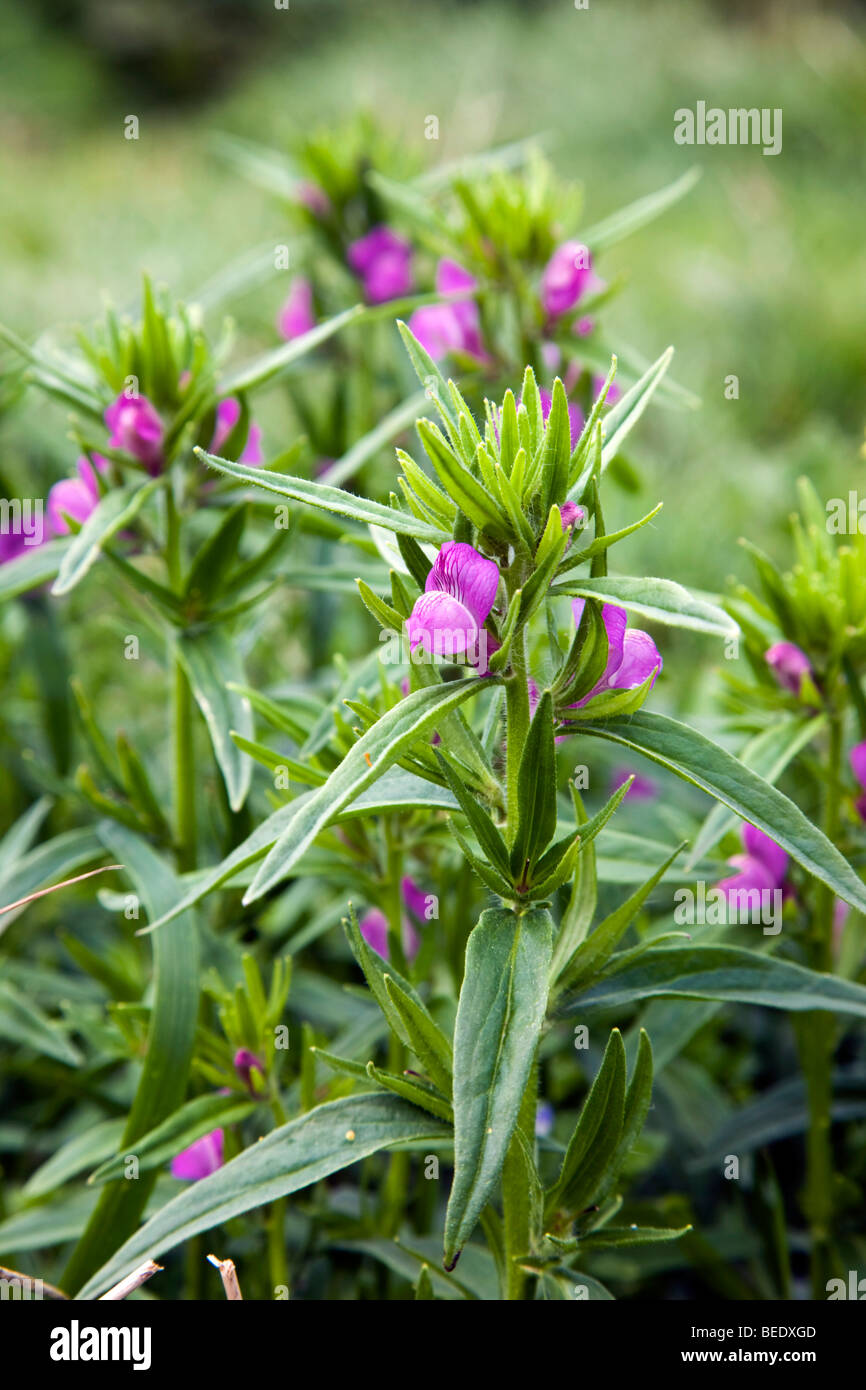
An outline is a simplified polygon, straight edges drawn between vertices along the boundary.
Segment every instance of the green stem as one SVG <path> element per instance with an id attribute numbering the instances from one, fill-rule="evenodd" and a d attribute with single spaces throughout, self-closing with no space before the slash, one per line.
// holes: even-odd
<path id="1" fill-rule="evenodd" d="M 502 1177 L 504 1251 L 504 1298 L 509 1301 L 520 1301 L 526 1297 L 528 1276 L 519 1263 L 531 1252 L 533 1239 L 530 1182 L 531 1175 L 527 1170 L 535 1143 L 535 1122 L 538 1080 L 536 1062 L 533 1066 L 523 1097 L 517 1126 L 506 1156 Z"/>
<path id="2" fill-rule="evenodd" d="M 518 780 L 521 760 L 530 724 L 529 693 L 527 666 L 526 633 L 524 628 L 514 638 L 511 653 L 512 674 L 506 682 L 506 716 L 507 722 L 506 755 L 507 820 L 509 840 L 513 842 L 517 832 L 519 804 Z"/>
<path id="3" fill-rule="evenodd" d="M 194 729 L 193 720 L 194 708 L 193 699 L 186 674 L 176 654 L 174 658 L 174 709 L 175 811 L 177 848 L 176 852 L 177 866 L 180 873 L 195 868 L 197 852 L 197 831 L 195 787 Z"/>
<path id="4" fill-rule="evenodd" d="M 197 853 L 197 837 L 194 738 L 194 703 L 188 680 L 177 653 L 173 652 L 174 803 L 177 868 L 181 873 L 195 868 Z M 171 480 L 166 490 L 166 530 L 165 561 L 171 588 L 180 595 L 183 585 L 183 560 L 181 544 L 180 517 Z"/>
<path id="5" fill-rule="evenodd" d="M 831 1135 L 832 1069 L 836 1032 L 833 1014 L 817 1011 L 804 1014 L 795 1027 L 806 1086 L 809 1116 L 806 1155 L 806 1181 L 803 1204 L 810 1226 L 812 1249 L 812 1297 L 826 1298 L 826 1285 L 833 1272 L 832 1235 L 834 1212 L 833 1186 L 834 1174 Z M 834 896 L 830 888 L 820 883 L 815 892 L 813 917 L 807 939 L 810 966 L 823 974 L 832 971 Z M 839 831 L 839 786 L 842 756 L 842 721 L 837 711 L 830 715 L 823 826 L 827 838 L 835 844 Z"/>
<path id="6" fill-rule="evenodd" d="M 386 857 L 386 874 L 388 939 L 389 957 L 397 971 L 404 974 L 408 971 L 403 942 L 403 907 L 401 883 L 403 866 L 402 849 L 398 835 L 394 833 L 394 828 L 387 817 L 385 823 Z"/>
<path id="7" fill-rule="evenodd" d="M 285 1239 L 285 1218 L 287 1207 L 287 1200 L 284 1196 L 270 1204 L 267 1217 L 267 1242 L 269 1277 L 271 1286 L 270 1297 L 275 1299 L 277 1288 L 289 1289 L 289 1273 Z M 271 1108 L 278 1128 L 287 1122 L 287 1116 L 279 1096 L 275 1091 L 271 1097 Z"/>

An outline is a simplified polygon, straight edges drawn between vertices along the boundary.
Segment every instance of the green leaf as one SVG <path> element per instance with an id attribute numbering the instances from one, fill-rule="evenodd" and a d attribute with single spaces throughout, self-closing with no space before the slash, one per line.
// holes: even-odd
<path id="1" fill-rule="evenodd" d="M 565 499 L 568 489 L 571 452 L 570 423 L 566 392 L 561 379 L 556 377 L 553 386 L 551 407 L 546 426 L 543 446 L 540 459 L 540 475 L 542 508 L 545 512 L 552 504 L 561 504 Z"/>
<path id="2" fill-rule="evenodd" d="M 775 784 L 785 769 L 803 748 L 807 746 L 824 726 L 826 721 L 824 714 L 805 719 L 796 718 L 777 721 L 750 740 L 739 755 L 741 762 L 770 783 Z M 687 871 L 692 869 L 696 862 L 709 852 L 728 831 L 736 827 L 738 818 L 723 805 L 717 804 L 711 809 L 695 839 L 692 851 L 684 865 Z"/>
<path id="3" fill-rule="evenodd" d="M 199 1007 L 198 944 L 194 921 L 188 916 L 154 938 L 152 1004 L 145 1056 L 133 1103 L 124 1130 L 122 1144 L 127 1150 L 179 1107 L 183 1100 L 195 1037 Z M 68 1293 L 77 1293 L 81 1285 L 137 1226 L 153 1186 L 156 1174 L 150 1173 L 134 1182 L 120 1181 L 105 1187 L 60 1282 Z M 118 862 L 122 862 L 150 917 L 157 917 L 169 910 L 182 895 L 175 875 L 141 838 L 118 825 L 106 822 L 99 827 L 100 838 Z"/>
<path id="4" fill-rule="evenodd" d="M 231 686 L 244 686 L 245 676 L 236 644 L 222 627 L 211 627 L 200 631 L 180 634 L 176 640 L 176 649 L 194 697 L 206 722 L 215 757 L 222 773 L 231 807 L 237 812 L 243 805 L 251 784 L 252 762 L 237 746 L 231 737 L 233 731 L 249 741 L 254 737 L 254 722 L 249 701 Z"/>
<path id="5" fill-rule="evenodd" d="M 545 1212 L 547 1220 L 562 1207 L 575 1215 L 590 1205 L 604 1179 L 608 1165 L 615 1153 L 623 1130 L 626 1087 L 626 1054 L 619 1029 L 613 1029 L 610 1035 L 601 1065 L 583 1106 L 563 1161 L 559 1176 L 548 1197 Z"/>
<path id="6" fill-rule="evenodd" d="M 685 845 L 680 845 L 661 865 L 652 876 L 601 922 L 578 948 L 567 965 L 563 966 L 560 988 L 576 988 L 599 972 L 613 953 L 650 894 Z"/>
<path id="7" fill-rule="evenodd" d="M 544 690 L 537 707 L 525 742 L 518 774 L 518 824 L 511 855 L 511 867 L 517 881 L 522 879 L 526 868 L 531 869 L 556 831 L 556 755 L 555 751 L 552 698 L 549 690 Z"/>
<path id="8" fill-rule="evenodd" d="M 635 384 L 619 399 L 606 416 L 604 421 L 605 439 L 602 449 L 602 468 L 606 468 L 622 447 L 624 441 L 642 415 L 668 368 L 674 352 L 673 347 L 669 347 L 648 369 Z"/>
<path id="9" fill-rule="evenodd" d="M 109 491 L 102 499 L 72 540 L 62 558 L 57 578 L 50 592 L 56 596 L 68 593 L 80 582 L 98 558 L 104 545 L 116 534 L 130 524 L 152 494 L 164 482 L 160 477 L 142 484 L 138 481 Z"/>
<path id="10" fill-rule="evenodd" d="M 729 615 L 714 605 L 694 597 L 682 586 L 672 581 L 654 578 L 616 577 L 610 578 L 565 580 L 555 584 L 550 591 L 554 594 L 565 594 L 614 604 L 652 621 L 728 638 L 735 636 L 738 630 Z"/>
<path id="11" fill-rule="evenodd" d="M 448 495 L 455 501 L 466 516 L 480 529 L 491 529 L 505 534 L 497 504 L 485 488 L 461 462 L 449 446 L 441 432 L 434 424 L 423 419 L 418 421 L 417 430 L 422 443 Z"/>
<path id="12" fill-rule="evenodd" d="M 248 505 L 242 502 L 228 509 L 217 526 L 196 553 L 185 582 L 184 591 L 186 597 L 202 598 L 209 602 L 221 588 L 228 572 L 238 556 L 238 549 L 247 519 Z"/>
<path id="13" fill-rule="evenodd" d="M 413 692 L 380 718 L 351 749 L 323 786 L 306 798 L 274 846 L 245 896 L 244 903 L 253 902 L 285 878 L 323 827 L 377 779 L 415 743 L 432 731 L 437 721 L 483 687 L 491 686 L 494 678 L 471 677 Z"/>
<path id="14" fill-rule="evenodd" d="M 63 1145 L 31 1175 L 23 1190 L 23 1195 L 28 1199 L 42 1197 L 52 1192 L 83 1172 L 88 1171 L 115 1152 L 121 1139 L 125 1123 L 123 1119 L 112 1119 L 89 1125 L 84 1131 L 75 1135 Z"/>
<path id="15" fill-rule="evenodd" d="M 701 999 L 756 1004 L 788 1011 L 821 1010 L 866 1018 L 866 987 L 829 975 L 824 975 L 789 962 L 743 948 L 693 945 L 684 947 L 668 946 L 650 950 L 618 969 L 614 958 L 610 972 L 565 1009 L 565 1013 L 586 1012 L 592 1009 L 617 1009 L 657 997 Z"/>
<path id="16" fill-rule="evenodd" d="M 801 865 L 862 913 L 866 910 L 866 888 L 850 864 L 793 802 L 704 735 L 667 716 L 641 711 L 625 719 L 612 719 L 597 725 L 581 724 L 581 731 L 629 747 L 674 772 L 711 795 L 770 836 Z"/>
<path id="17" fill-rule="evenodd" d="M 386 970 L 383 975 L 384 988 L 394 1009 L 401 1019 L 407 1043 L 427 1071 L 434 1084 L 447 1096 L 451 1096 L 452 1088 L 453 1056 L 450 1043 L 425 1008 L 414 995 L 398 984 L 390 970 Z"/>
<path id="18" fill-rule="evenodd" d="M 500 832 L 474 793 L 469 792 L 460 778 L 455 773 L 450 763 L 438 750 L 434 750 L 444 776 L 482 850 L 494 868 L 508 881 L 510 873 L 508 851 Z"/>
<path id="19" fill-rule="evenodd" d="M 312 351 L 348 324 L 364 314 L 364 305 L 355 305 L 318 324 L 308 332 L 260 356 L 247 365 L 227 374 L 218 384 L 219 399 L 248 390 L 274 378 L 300 358 Z"/>
<path id="20" fill-rule="evenodd" d="M 594 252 L 615 244 L 630 234 L 653 220 L 691 191 L 701 176 L 700 166 L 695 166 L 670 184 L 624 207 L 579 234 L 581 238 Z"/>
<path id="21" fill-rule="evenodd" d="M 0 602 L 8 600 L 39 587 L 55 578 L 74 538 L 70 535 L 44 542 L 41 546 L 27 547 L 19 556 L 0 565 Z"/>
<path id="22" fill-rule="evenodd" d="M 348 943 L 375 999 L 392 1029 L 404 1044 L 410 1045 L 409 1033 L 404 1025 L 401 1013 L 393 1006 L 387 986 L 387 978 L 423 1012 L 424 1007 L 419 996 L 410 983 L 401 976 L 391 962 L 387 961 L 370 947 L 360 931 L 354 908 L 349 904 L 349 916 L 344 919 L 344 927 Z"/>
<path id="23" fill-rule="evenodd" d="M 445 380 L 436 364 L 414 335 L 406 323 L 398 319 L 397 326 L 413 367 L 424 391 L 425 397 L 434 402 L 448 426 L 449 434 L 453 441 L 460 437 L 457 416 L 452 405 Z"/>
<path id="24" fill-rule="evenodd" d="M 640 1245 L 678 1239 L 694 1228 L 690 1225 L 678 1228 L 623 1226 L 608 1225 L 592 1233 L 581 1241 L 581 1247 L 587 1249 L 604 1249 Z"/>
<path id="25" fill-rule="evenodd" d="M 384 1148 L 426 1139 L 447 1139 L 451 1127 L 396 1096 L 373 1092 L 347 1097 L 322 1105 L 270 1133 L 211 1175 L 191 1185 L 161 1209 L 98 1270 L 79 1293 L 85 1299 L 96 1297 L 147 1259 L 155 1258 L 195 1235 L 304 1188 Z"/>
<path id="26" fill-rule="evenodd" d="M 49 1019 L 33 1002 L 18 991 L 11 983 L 0 978 L 0 1037 L 19 1047 L 30 1048 L 69 1067 L 81 1066 L 83 1062 L 82 1054 L 68 1041 L 63 1030 Z"/>
<path id="27" fill-rule="evenodd" d="M 196 453 L 209 465 L 219 471 L 240 481 L 250 483 L 275 494 L 337 514 L 366 525 L 377 525 L 396 533 L 401 532 L 438 545 L 451 538 L 449 533 L 398 509 L 382 505 L 329 485 L 231 462 L 196 448 Z"/>
<path id="28" fill-rule="evenodd" d="M 547 910 L 533 909 L 519 916 L 502 908 L 485 911 L 467 940 L 466 965 L 455 1025 L 454 1066 L 455 1170 L 445 1223 L 445 1261 L 450 1265 L 470 1235 L 499 1178 L 517 1120 L 534 1057 L 547 1003 L 547 983 L 552 947 L 552 921 Z"/>
<path id="29" fill-rule="evenodd" d="M 90 829 L 69 830 L 39 844 L 22 856 L 13 858 L 0 869 L 0 907 L 16 903 L 56 881 L 63 881 L 78 869 L 104 854 L 104 846 L 98 836 Z M 0 936 L 24 908 L 20 908 L 0 916 Z"/>
<path id="30" fill-rule="evenodd" d="M 366 1068 L 367 1076 L 381 1087 L 428 1111 L 433 1115 L 446 1122 L 452 1122 L 452 1108 L 449 1102 L 428 1082 L 405 1073 L 400 1076 L 383 1070 L 370 1061 Z"/>
<path id="31" fill-rule="evenodd" d="M 91 1175 L 88 1181 L 93 1184 L 100 1184 L 124 1176 L 125 1161 L 131 1153 L 137 1159 L 139 1172 L 145 1172 L 164 1165 L 190 1144 L 216 1128 L 239 1122 L 254 1112 L 257 1103 L 240 1095 L 224 1096 L 217 1094 L 196 1097 L 182 1105 L 169 1117 L 129 1147 L 111 1151 L 111 1155 Z"/>
<path id="32" fill-rule="evenodd" d="M 260 858 L 277 842 L 310 794 L 302 793 L 290 804 L 281 808 L 264 821 L 220 863 L 198 875 L 191 886 L 168 911 L 139 932 L 143 935 L 160 928 Z M 340 821 L 363 816 L 373 816 L 395 811 L 434 807 L 448 810 L 457 809 L 457 803 L 450 792 L 409 772 L 395 769 L 386 773 L 380 781 L 360 794 L 353 802 L 342 809 L 335 820 Z"/>
<path id="33" fill-rule="evenodd" d="M 384 416 L 374 429 L 355 442 L 347 452 L 327 468 L 327 481 L 330 486 L 336 487 L 353 478 L 360 467 L 421 417 L 428 403 L 425 393 L 415 393 Z"/>

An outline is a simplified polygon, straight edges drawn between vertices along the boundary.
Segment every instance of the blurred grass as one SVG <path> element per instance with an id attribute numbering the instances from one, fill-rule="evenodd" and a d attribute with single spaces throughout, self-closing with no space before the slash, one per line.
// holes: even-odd
<path id="1" fill-rule="evenodd" d="M 842 495 L 861 478 L 866 354 L 862 309 L 866 264 L 864 17 L 862 11 L 796 5 L 743 12 L 674 2 L 648 7 L 622 0 L 576 12 L 572 4 L 472 5 L 372 3 L 347 7 L 292 0 L 290 9 L 250 13 L 233 76 L 222 46 L 211 81 L 201 81 L 201 53 L 174 52 L 170 89 L 199 91 L 199 105 L 167 106 L 158 83 L 144 86 L 128 41 L 129 6 L 92 3 L 78 26 L 41 28 L 38 9 L 5 2 L 0 18 L 10 35 L 0 71 L 6 97 L 0 132 L 0 256 L 7 270 L 2 317 L 23 334 L 99 314 L 103 290 L 122 306 L 135 301 L 142 266 L 184 295 L 250 248 L 286 237 L 279 207 L 219 162 L 212 136 L 225 130 L 274 146 L 311 125 L 335 124 L 361 105 L 427 156 L 446 158 L 536 131 L 549 131 L 559 170 L 586 186 L 585 217 L 590 222 L 700 163 L 704 176 L 689 200 L 603 258 L 602 273 L 626 272 L 632 282 L 605 319 L 609 336 L 654 357 L 669 341 L 677 346 L 674 374 L 704 399 L 699 413 L 654 412 L 632 446 L 648 500 L 666 499 L 660 520 L 629 542 L 620 562 L 712 588 L 748 569 L 733 541 L 745 532 L 780 555 L 796 475 L 808 471 L 824 496 Z M 783 153 L 765 158 L 758 147 L 680 147 L 673 142 L 673 112 L 700 99 L 717 106 L 782 107 Z M 63 414 L 31 399 L 7 429 L 8 443 L 53 477 L 71 465 L 62 448 Z M 282 282 L 230 307 L 249 335 L 268 325 L 284 289 Z M 284 418 L 277 404 L 262 403 L 273 448 Z M 426 145 L 422 126 L 428 113 L 440 117 L 440 141 Z M 141 139 L 123 139 L 124 116 L 139 115 Z M 739 400 L 724 400 L 725 377 L 739 376 Z M 635 504 L 623 497 L 610 520 L 631 514 Z"/>

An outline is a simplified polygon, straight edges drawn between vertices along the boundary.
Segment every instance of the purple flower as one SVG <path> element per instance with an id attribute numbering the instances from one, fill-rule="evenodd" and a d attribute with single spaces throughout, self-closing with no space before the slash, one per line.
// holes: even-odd
<path id="1" fill-rule="evenodd" d="M 45 539 L 45 535 L 28 546 L 23 532 L 19 530 L 1 530 L 0 535 L 0 565 L 9 563 L 30 549 L 37 548 Z"/>
<path id="2" fill-rule="evenodd" d="M 808 657 L 799 647 L 789 641 L 781 641 L 770 647 L 765 653 L 765 659 L 782 687 L 794 695 L 799 695 L 803 677 L 813 673 Z"/>
<path id="3" fill-rule="evenodd" d="M 407 911 L 402 920 L 402 939 L 404 951 L 409 962 L 413 961 L 420 948 L 420 937 L 411 916 L 422 924 L 427 920 L 427 896 L 407 875 L 401 881 L 401 896 Z M 389 959 L 388 938 L 388 923 L 384 913 L 377 908 L 371 908 L 363 915 L 359 923 L 360 932 L 369 946 L 385 959 Z"/>
<path id="4" fill-rule="evenodd" d="M 601 283 L 592 269 L 589 249 L 582 243 L 572 240 L 562 244 L 555 250 L 542 275 L 541 288 L 541 303 L 546 314 L 550 319 L 560 317 L 574 307 L 587 289 L 594 289 Z"/>
<path id="5" fill-rule="evenodd" d="M 378 225 L 364 236 L 350 244 L 347 253 L 348 264 L 361 280 L 367 300 L 372 304 L 381 303 L 408 293 L 413 285 L 411 266 L 412 249 L 410 244 L 385 225 Z"/>
<path id="6" fill-rule="evenodd" d="M 81 526 L 97 507 L 101 496 L 94 468 L 86 456 L 82 456 L 77 462 L 78 477 L 61 480 L 50 489 L 47 500 L 47 511 L 50 530 L 57 536 L 67 534 L 70 528 L 66 517 L 70 517 Z M 93 455 L 99 473 L 105 471 L 109 462 L 97 453 Z"/>
<path id="7" fill-rule="evenodd" d="M 277 329 L 281 336 L 288 341 L 304 335 L 315 327 L 316 321 L 313 306 L 313 292 L 311 283 L 304 277 L 298 276 L 292 281 L 288 295 L 279 313 L 277 320 Z"/>
<path id="8" fill-rule="evenodd" d="M 855 799 L 855 809 L 862 820 L 866 821 L 866 741 L 859 743 L 852 748 L 850 754 L 850 760 L 853 773 L 862 790 L 861 795 Z"/>
<path id="9" fill-rule="evenodd" d="M 774 840 L 756 827 L 746 823 L 742 833 L 745 853 L 733 856 L 728 862 L 738 873 L 723 880 L 717 885 L 726 895 L 729 901 L 736 904 L 741 893 L 770 892 L 783 886 L 788 864 L 788 855 Z"/>
<path id="10" fill-rule="evenodd" d="M 106 411 L 104 416 L 105 422 L 111 432 L 109 446 L 123 450 L 138 459 L 154 475 L 160 472 L 164 464 L 162 445 L 164 430 L 162 420 L 149 400 L 143 396 L 130 397 L 122 393 Z"/>
<path id="11" fill-rule="evenodd" d="M 587 512 L 584 507 L 571 501 L 566 501 L 560 508 L 562 526 L 563 530 L 573 527 L 581 528 L 585 525 L 587 518 Z"/>
<path id="12" fill-rule="evenodd" d="M 568 409 L 571 445 L 573 449 L 579 438 L 584 426 L 584 415 L 579 406 L 573 402 L 568 402 Z M 541 387 L 539 392 L 541 402 L 543 422 L 547 423 L 552 406 L 552 393 Z"/>
<path id="13" fill-rule="evenodd" d="M 233 397 L 229 397 L 218 403 L 214 434 L 208 451 L 216 455 L 230 435 L 240 417 L 241 409 L 239 401 Z M 250 421 L 244 448 L 238 461 L 253 466 L 261 465 L 264 460 L 261 445 L 261 427 Z"/>
<path id="14" fill-rule="evenodd" d="M 486 357 L 481 340 L 479 309 L 474 301 L 467 299 L 444 304 L 422 306 L 411 315 L 408 325 L 414 335 L 434 360 L 439 360 L 452 352 L 460 352 L 483 361 Z M 475 289 L 477 282 L 474 277 L 456 262 L 447 258 L 439 261 L 434 284 L 438 293 L 448 295 Z"/>
<path id="15" fill-rule="evenodd" d="M 255 1069 L 263 1079 L 265 1072 L 264 1064 L 250 1049 L 242 1048 L 235 1053 L 233 1064 L 242 1082 L 252 1096 L 258 1096 L 259 1094 L 255 1087 L 251 1073 Z"/>
<path id="16" fill-rule="evenodd" d="M 416 601 L 408 621 L 408 633 L 411 652 L 419 645 L 430 654 L 444 655 L 456 658 L 465 655 L 466 664 L 477 666 L 482 675 L 486 672 L 488 650 L 495 640 L 483 627 L 495 600 L 499 581 L 497 564 L 483 556 L 468 543 L 454 541 L 443 544 L 428 574 L 424 593 Z"/>
<path id="17" fill-rule="evenodd" d="M 40 548 L 51 535 L 50 519 L 45 524 L 43 502 L 41 498 L 24 500 L 20 504 L 20 512 L 17 516 L 12 509 L 0 525 L 0 565 L 10 562 L 31 550 Z"/>
<path id="18" fill-rule="evenodd" d="M 176 1156 L 171 1162 L 171 1173 L 176 1178 L 187 1181 L 195 1181 L 208 1176 L 223 1165 L 224 1131 L 220 1128 L 214 1130 L 195 1141 Z"/>
<path id="19" fill-rule="evenodd" d="M 602 617 L 608 640 L 608 658 L 604 673 L 592 690 L 572 707 L 582 707 L 595 696 L 613 690 L 625 690 L 637 688 L 652 675 L 653 684 L 663 665 L 662 658 L 649 634 L 641 630 L 627 630 L 627 614 L 625 610 L 613 604 L 603 604 Z M 575 599 L 572 604 L 576 625 L 580 623 L 585 603 L 584 599 Z"/>
<path id="20" fill-rule="evenodd" d="M 555 1113 L 551 1103 L 542 1101 L 537 1104 L 535 1122 L 535 1133 L 537 1137 L 547 1137 L 552 1131 L 554 1123 Z"/>
<path id="21" fill-rule="evenodd" d="M 632 784 L 626 795 L 626 799 L 631 798 L 635 800 L 652 800 L 657 797 L 658 789 L 655 782 L 639 774 L 635 774 Z M 633 775 L 631 770 L 621 768 L 615 770 L 611 779 L 610 789 L 612 793 L 619 789 Z"/>

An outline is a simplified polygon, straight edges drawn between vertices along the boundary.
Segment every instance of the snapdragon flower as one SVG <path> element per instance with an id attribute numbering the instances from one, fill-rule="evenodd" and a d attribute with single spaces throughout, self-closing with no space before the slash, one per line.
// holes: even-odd
<path id="1" fill-rule="evenodd" d="M 47 511 L 50 530 L 56 536 L 67 534 L 70 529 L 67 516 L 82 526 L 98 505 L 101 496 L 94 467 L 85 455 L 77 461 L 77 477 L 64 479 L 53 485 L 49 492 L 47 500 Z M 93 458 L 98 472 L 104 472 L 108 467 L 108 461 L 100 455 L 94 454 Z"/>
<path id="2" fill-rule="evenodd" d="M 222 1166 L 224 1150 L 224 1130 L 217 1128 L 193 1142 L 172 1159 L 171 1172 L 173 1177 L 186 1181 L 197 1181 L 210 1175 Z"/>
<path id="3" fill-rule="evenodd" d="M 408 621 L 410 652 L 420 646 L 430 654 L 444 655 L 477 667 L 481 674 L 486 674 L 488 652 L 496 646 L 495 639 L 483 627 L 495 600 L 499 582 L 499 570 L 495 562 L 484 557 L 470 543 L 450 541 L 442 546 L 427 576 L 425 591 L 416 601 Z"/>
<path id="4" fill-rule="evenodd" d="M 220 401 L 217 408 L 214 434 L 210 444 L 209 453 L 218 454 L 222 446 L 229 437 L 240 416 L 241 410 L 239 401 L 232 396 Z M 265 461 L 261 446 L 262 430 L 256 423 L 250 421 L 245 445 L 238 462 L 253 466 L 259 466 Z"/>
<path id="5" fill-rule="evenodd" d="M 558 318 L 572 309 L 587 291 L 598 288 L 602 284 L 593 270 L 589 247 L 576 240 L 569 240 L 556 248 L 542 274 L 540 297 L 543 309 L 549 319 Z"/>
<path id="6" fill-rule="evenodd" d="M 315 327 L 316 322 L 313 304 L 313 290 L 310 281 L 302 276 L 296 276 L 291 284 L 288 295 L 281 308 L 277 320 L 277 330 L 287 342 L 304 335 Z"/>
<path id="7" fill-rule="evenodd" d="M 460 352 L 482 361 L 487 360 L 481 338 L 479 309 L 474 301 L 467 299 L 446 303 L 422 306 L 411 315 L 407 326 L 434 360 L 439 360 L 453 352 Z M 447 295 L 474 289 L 477 285 L 477 279 L 455 261 L 445 258 L 438 263 L 435 279 L 436 293 Z"/>
<path id="8" fill-rule="evenodd" d="M 866 740 L 855 745 L 850 751 L 850 761 L 853 773 L 861 788 L 861 793 L 855 800 L 855 808 L 862 821 L 866 821 Z"/>
<path id="9" fill-rule="evenodd" d="M 603 604 L 602 617 L 608 641 L 608 658 L 603 675 L 589 693 L 571 707 L 576 708 L 584 706 L 593 697 L 611 690 L 626 690 L 640 687 L 651 675 L 653 685 L 663 666 L 662 658 L 651 636 L 640 629 L 627 630 L 628 617 L 625 610 L 613 604 Z M 585 604 L 584 599 L 576 599 L 571 603 L 576 625 L 580 624 Z"/>
<path id="10" fill-rule="evenodd" d="M 769 648 L 765 653 L 765 658 L 782 688 L 795 695 L 799 695 L 804 676 L 812 676 L 811 662 L 801 648 L 789 641 L 780 641 Z"/>
<path id="11" fill-rule="evenodd" d="M 784 887 L 788 863 L 788 855 L 772 838 L 751 824 L 747 823 L 743 826 L 742 836 L 745 853 L 733 856 L 727 861 L 738 872 L 718 883 L 718 888 L 724 892 L 730 902 L 737 904 L 740 894 L 771 892 Z"/>
<path id="12" fill-rule="evenodd" d="M 165 461 L 163 451 L 164 425 L 157 411 L 147 397 L 140 395 L 132 397 L 122 393 L 105 412 L 104 419 L 110 431 L 109 446 L 123 450 L 139 460 L 151 474 L 156 475 L 162 470 Z"/>
<path id="13" fill-rule="evenodd" d="M 420 936 L 413 921 L 413 916 L 421 925 L 426 919 L 426 895 L 408 875 L 401 879 L 401 895 L 404 906 L 407 910 L 402 919 L 402 944 L 407 959 L 411 964 L 420 949 Z M 384 913 L 378 908 L 371 908 L 359 920 L 359 929 L 367 944 L 383 958 L 389 960 L 388 931 L 388 922 Z"/>
<path id="14" fill-rule="evenodd" d="M 412 246 L 385 224 L 373 228 L 363 237 L 350 244 L 347 253 L 347 262 L 362 282 L 366 299 L 370 304 L 379 304 L 408 293 L 413 285 L 411 264 Z"/>

